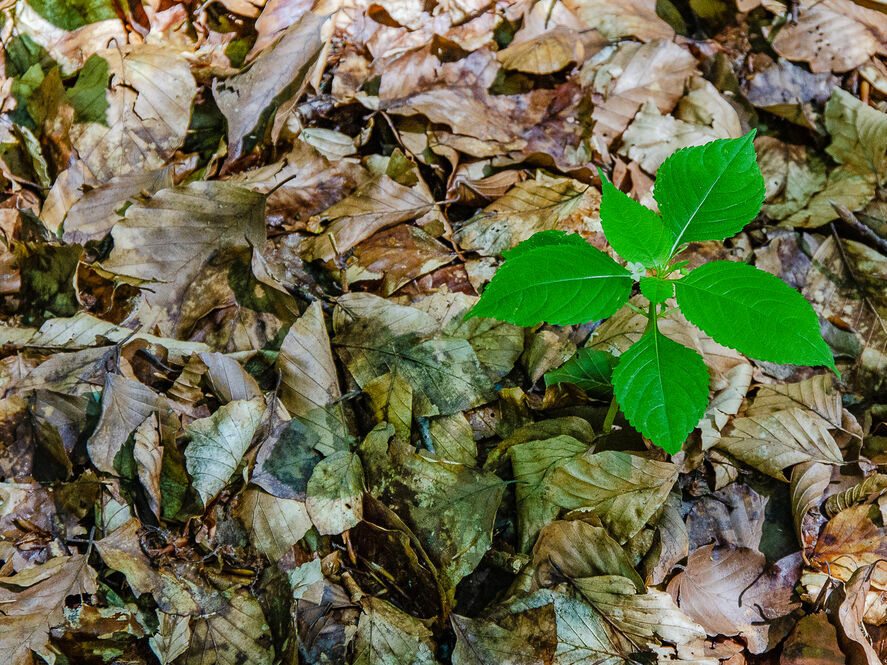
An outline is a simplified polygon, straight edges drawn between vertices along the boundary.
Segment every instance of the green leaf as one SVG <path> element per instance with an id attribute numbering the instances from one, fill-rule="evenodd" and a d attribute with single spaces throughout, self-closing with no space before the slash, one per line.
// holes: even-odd
<path id="1" fill-rule="evenodd" d="M 184 429 L 190 440 L 184 452 L 187 463 L 187 469 L 193 480 L 193 484 L 205 507 L 228 482 L 239 465 L 260 423 L 265 404 L 260 397 L 249 401 L 233 401 L 219 408 L 212 416 L 194 421 Z"/>
<path id="2" fill-rule="evenodd" d="M 548 244 L 519 252 L 505 261 L 485 290 L 480 300 L 469 313 L 468 317 L 490 317 L 524 326 L 545 322 L 556 325 L 578 324 L 605 318 L 613 314 L 628 300 L 632 284 L 631 274 L 606 254 L 586 243 L 581 245 L 574 241 L 561 244 Z"/>
<path id="3" fill-rule="evenodd" d="M 642 277 L 639 282 L 641 294 L 654 304 L 658 304 L 663 303 L 674 295 L 674 281 L 655 277 Z"/>
<path id="4" fill-rule="evenodd" d="M 68 90 L 66 94 L 68 100 L 75 110 L 75 122 L 92 122 L 107 124 L 106 115 L 109 105 L 106 96 L 106 89 L 110 79 L 108 61 L 94 53 L 85 63 L 80 71 L 75 85 Z"/>
<path id="5" fill-rule="evenodd" d="M 607 241 L 619 255 L 628 261 L 641 263 L 647 267 L 660 266 L 668 260 L 675 239 L 656 212 L 644 206 L 616 188 L 599 167 L 598 171 L 602 184 L 602 199 L 600 209 L 601 221 Z"/>
<path id="6" fill-rule="evenodd" d="M 654 194 L 665 224 L 674 235 L 672 253 L 680 244 L 695 241 L 720 240 L 735 235 L 758 214 L 765 195 L 765 186 L 756 159 L 753 143 L 754 130 L 741 138 L 715 140 L 704 145 L 681 149 L 672 154 L 658 170 Z"/>
<path id="7" fill-rule="evenodd" d="M 564 231 L 556 230 L 549 230 L 536 233 L 513 248 L 503 252 L 504 259 L 514 259 L 530 250 L 545 246 L 560 245 L 570 245 L 583 246 L 588 244 L 586 240 L 581 236 L 577 234 L 569 234 Z"/>
<path id="8" fill-rule="evenodd" d="M 612 376 L 615 397 L 631 425 L 667 452 L 675 454 L 702 417 L 708 404 L 709 387 L 709 375 L 702 358 L 698 353 L 667 338 L 655 326 L 621 356 Z"/>
<path id="9" fill-rule="evenodd" d="M 820 334 L 818 317 L 804 297 L 775 276 L 748 265 L 725 261 L 713 261 L 694 269 L 687 277 L 675 282 L 678 305 L 689 321 L 700 328 L 719 342 L 758 360 L 805 365 L 825 365 L 834 369 L 832 353 Z"/>
<path id="10" fill-rule="evenodd" d="M 586 348 L 579 350 L 574 356 L 560 367 L 545 374 L 545 386 L 561 383 L 571 383 L 591 394 L 597 396 L 606 396 L 612 393 L 611 376 L 618 359 L 610 353 L 596 349 Z"/>

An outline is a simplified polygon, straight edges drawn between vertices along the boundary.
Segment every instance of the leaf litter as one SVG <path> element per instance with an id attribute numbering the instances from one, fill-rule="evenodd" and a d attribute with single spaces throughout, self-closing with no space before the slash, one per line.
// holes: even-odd
<path id="1" fill-rule="evenodd" d="M 880 2 L 509 0 L 496 3 L 243 0 L 197 3 L 26 0 L 3 7 L 0 89 L 0 651 L 11 665 L 98 663 L 201 665 L 304 663 L 576 664 L 583 663 L 880 663 L 887 659 L 887 448 L 884 370 L 887 365 L 887 63 L 887 16 Z M 622 417 L 608 418 L 614 360 L 642 335 L 645 321 L 631 310 L 581 326 L 523 328 L 485 318 L 464 319 L 507 251 L 540 230 L 574 233 L 613 256 L 600 223 L 601 188 L 610 185 L 652 208 L 655 170 L 677 148 L 743 135 L 753 128 L 766 201 L 756 222 L 726 243 L 694 241 L 681 257 L 695 267 L 722 258 L 756 265 L 788 283 L 811 301 L 842 376 L 748 359 L 718 344 L 677 314 L 661 322 L 664 333 L 697 351 L 709 372 L 712 401 L 695 432 L 672 457 L 649 445 Z"/>

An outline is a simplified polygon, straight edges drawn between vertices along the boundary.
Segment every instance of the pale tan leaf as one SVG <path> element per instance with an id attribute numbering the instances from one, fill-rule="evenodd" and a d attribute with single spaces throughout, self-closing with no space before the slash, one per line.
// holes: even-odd
<path id="1" fill-rule="evenodd" d="M 723 135 L 709 126 L 691 124 L 675 118 L 670 115 L 661 115 L 653 102 L 645 102 L 624 133 L 618 153 L 638 162 L 642 168 L 650 174 L 654 174 L 665 159 L 678 149 L 686 147 L 700 145 L 719 138 L 735 138 Z"/>
<path id="2" fill-rule="evenodd" d="M 155 517 L 160 518 L 161 491 L 160 482 L 162 466 L 163 449 L 161 445 L 160 425 L 156 413 L 152 413 L 137 427 L 133 434 L 134 443 L 133 452 L 133 457 L 136 464 L 139 480 L 146 493 L 150 510 L 154 513 Z"/>
<path id="3" fill-rule="evenodd" d="M 184 141 L 191 116 L 191 104 L 198 90 L 188 62 L 180 53 L 170 47 L 148 44 L 136 44 L 99 50 L 96 54 L 107 61 L 111 79 L 106 95 L 107 102 L 106 123 L 91 122 L 74 124 L 71 129 L 71 139 L 81 158 L 100 181 L 109 181 L 112 177 L 163 167 Z"/>
<path id="4" fill-rule="evenodd" d="M 812 72 L 845 72 L 862 64 L 873 54 L 882 50 L 886 32 L 884 18 L 876 11 L 864 8 L 848 0 L 804 0 L 800 5 L 797 22 L 787 22 L 774 38 L 772 45 L 776 52 L 790 60 L 808 62 Z"/>
<path id="5" fill-rule="evenodd" d="M 705 638 L 705 632 L 702 627 L 690 619 L 675 603 L 672 597 L 667 593 L 653 589 L 638 591 L 630 580 L 614 575 L 581 578 L 573 581 L 581 594 L 598 612 L 613 622 L 615 628 L 638 644 L 645 644 L 658 638 L 680 645 Z"/>
<path id="6" fill-rule="evenodd" d="M 249 488 L 241 495 L 235 513 L 244 525 L 254 546 L 272 561 L 278 561 L 303 537 L 311 527 L 311 522 L 304 502 L 295 500 L 278 498 L 260 490 Z"/>
<path id="7" fill-rule="evenodd" d="M 143 192 L 153 194 L 160 190 L 173 186 L 172 170 L 169 166 L 155 171 L 140 171 L 112 178 L 107 182 L 86 192 L 71 206 L 64 218 L 63 237 L 64 242 L 83 244 L 90 240 L 100 240 L 108 233 L 120 217 L 117 211 L 130 199 L 134 199 Z"/>
<path id="8" fill-rule="evenodd" d="M 643 103 L 651 100 L 661 113 L 669 113 L 682 95 L 687 79 L 697 72 L 696 61 L 688 51 L 669 40 L 656 39 L 645 44 L 634 42 L 625 42 L 619 45 L 606 60 L 596 57 L 585 64 L 581 73 L 583 84 L 595 93 L 602 95 L 603 101 L 594 105 L 592 116 L 595 122 L 594 133 L 608 147 L 626 129 Z"/>
<path id="9" fill-rule="evenodd" d="M 254 378 L 248 374 L 240 364 L 233 358 L 220 353 L 203 353 L 198 357 L 207 367 L 206 377 L 213 391 L 223 403 L 239 400 L 249 400 L 263 396 L 262 392 Z"/>
<path id="10" fill-rule="evenodd" d="M 200 342 L 182 341 L 170 338 L 160 337 L 128 329 L 97 318 L 85 312 L 79 312 L 73 317 L 62 317 L 49 319 L 37 330 L 30 328 L 16 328 L 0 326 L 0 340 L 3 344 L 20 348 L 38 348 L 56 351 L 69 351 L 96 346 L 104 346 L 110 343 L 119 343 L 129 339 L 145 340 L 148 344 L 163 346 L 170 354 L 170 359 L 177 363 L 184 362 L 191 354 L 208 351 L 207 345 Z"/>
<path id="11" fill-rule="evenodd" d="M 663 504 L 678 476 L 678 468 L 672 463 L 658 461 L 620 451 L 607 451 L 596 453 L 590 451 L 571 460 L 554 470 L 551 477 L 550 497 L 559 505 L 570 510 L 587 510 L 597 515 L 618 541 L 623 543 L 636 534 Z"/>
<path id="12" fill-rule="evenodd" d="M 265 406 L 261 397 L 251 400 L 233 401 L 219 408 L 212 416 L 196 420 L 184 429 L 191 440 L 185 449 L 186 466 L 205 507 L 229 481 L 249 446 L 260 423 Z"/>
<path id="13" fill-rule="evenodd" d="M 645 42 L 655 39 L 671 40 L 674 36 L 674 30 L 656 14 L 656 4 L 650 0 L 620 0 L 616 2 L 609 0 L 568 0 L 563 4 L 588 27 L 597 30 L 609 40 L 614 40 L 624 37 L 633 37 Z"/>
<path id="14" fill-rule="evenodd" d="M 824 121 L 832 140 L 826 151 L 839 163 L 852 172 L 882 180 L 887 168 L 887 115 L 873 108 L 840 88 L 835 88 L 825 110 Z"/>

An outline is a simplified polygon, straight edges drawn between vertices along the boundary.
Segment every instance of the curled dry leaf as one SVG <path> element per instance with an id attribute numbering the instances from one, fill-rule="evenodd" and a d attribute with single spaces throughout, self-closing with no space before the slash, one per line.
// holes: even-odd
<path id="1" fill-rule="evenodd" d="M 645 42 L 655 39 L 671 40 L 674 36 L 674 30 L 656 14 L 655 4 L 646 0 L 620 0 L 616 3 L 605 0 L 567 0 L 564 5 L 588 27 L 596 29 L 609 40 L 615 40 L 624 37 L 634 37 Z"/>
<path id="2" fill-rule="evenodd" d="M 314 218 L 311 223 L 330 222 L 329 226 L 323 234 L 307 242 L 304 256 L 307 261 L 329 261 L 346 253 L 356 245 L 378 231 L 402 222 L 418 218 L 431 210 L 434 202 L 430 192 L 421 183 L 413 187 L 407 187 L 398 183 L 387 176 L 382 175 L 364 184 L 352 194 Z"/>

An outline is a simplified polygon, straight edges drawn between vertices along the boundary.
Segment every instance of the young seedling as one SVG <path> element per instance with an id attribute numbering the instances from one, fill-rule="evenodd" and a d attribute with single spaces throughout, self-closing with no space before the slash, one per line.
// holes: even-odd
<path id="1" fill-rule="evenodd" d="M 764 198 L 764 185 L 753 146 L 754 131 L 738 139 L 720 140 L 676 151 L 658 169 L 654 193 L 661 216 L 618 190 L 599 169 L 602 184 L 601 223 L 610 246 L 630 264 L 627 269 L 577 235 L 556 231 L 541 231 L 504 254 L 506 259 L 468 316 L 494 318 L 523 326 L 540 324 L 571 325 L 607 318 L 628 303 L 634 281 L 639 281 L 641 294 L 648 300 L 646 327 L 642 337 L 616 359 L 603 352 L 586 349 L 546 378 L 548 383 L 570 381 L 599 392 L 611 384 L 614 398 L 632 426 L 669 453 L 676 453 L 703 416 L 708 404 L 709 374 L 700 354 L 663 335 L 657 322 L 666 315 L 665 302 L 674 297 L 684 317 L 720 343 L 758 360 L 835 368 L 831 351 L 821 336 L 817 315 L 804 297 L 776 277 L 747 264 L 728 261 L 710 261 L 688 272 L 674 258 L 688 242 L 720 240 L 733 236 L 757 216 Z"/>

